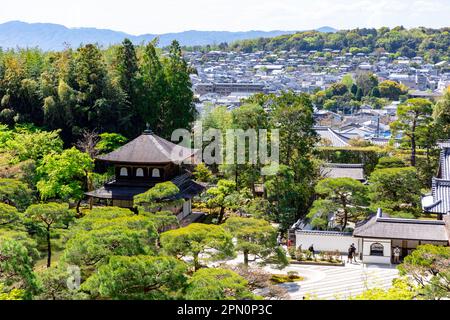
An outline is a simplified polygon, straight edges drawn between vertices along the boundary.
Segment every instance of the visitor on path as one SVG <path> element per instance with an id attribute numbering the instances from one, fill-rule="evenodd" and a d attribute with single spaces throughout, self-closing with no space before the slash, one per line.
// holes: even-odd
<path id="1" fill-rule="evenodd" d="M 394 264 L 400 264 L 400 260 L 401 250 L 398 246 L 394 248 Z"/>
<path id="2" fill-rule="evenodd" d="M 282 245 L 282 237 L 281 233 L 280 233 L 277 238 L 277 245 L 280 246 Z"/>
<path id="3" fill-rule="evenodd" d="M 314 245 L 312 245 L 309 247 L 309 251 L 311 252 L 313 258 L 315 258 L 315 254 Z"/>
<path id="4" fill-rule="evenodd" d="M 355 245 L 354 243 L 350 246 L 352 253 L 353 260 L 356 264 L 357 262 L 357 252 L 356 252 L 357 250 Z"/>
<path id="5" fill-rule="evenodd" d="M 348 250 L 348 254 L 347 263 L 348 263 L 352 264 L 353 262 L 353 256 L 354 252 L 352 246 L 350 246 Z"/>

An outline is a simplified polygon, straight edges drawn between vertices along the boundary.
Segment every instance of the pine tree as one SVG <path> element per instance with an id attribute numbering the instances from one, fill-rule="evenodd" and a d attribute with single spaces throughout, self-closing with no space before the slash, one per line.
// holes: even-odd
<path id="1" fill-rule="evenodd" d="M 142 97 L 143 101 L 139 105 L 139 114 L 144 122 L 149 124 L 154 132 L 158 134 L 162 134 L 164 127 L 168 124 L 164 121 L 167 119 L 167 110 L 165 101 L 167 94 L 167 86 L 168 86 L 165 75 L 163 65 L 156 51 L 155 42 L 151 42 L 145 47 L 143 55 L 143 61 L 141 68 L 143 92 Z"/>
<path id="2" fill-rule="evenodd" d="M 361 101 L 363 96 L 363 90 L 360 88 L 357 89 L 356 97 L 355 95 L 356 100 Z"/>
<path id="3" fill-rule="evenodd" d="M 184 60 L 180 46 L 177 41 L 173 41 L 170 47 L 170 53 L 166 68 L 166 71 L 168 86 L 167 117 L 165 123 L 171 123 L 162 134 L 169 137 L 174 129 L 185 128 L 189 128 L 191 123 L 195 120 L 196 110 L 193 101 L 194 96 L 191 88 L 192 86 L 190 78 L 190 69 L 186 61 Z"/>
<path id="4" fill-rule="evenodd" d="M 129 39 L 125 39 L 117 49 L 115 60 L 115 70 L 117 74 L 117 81 L 125 101 L 119 111 L 119 123 L 122 132 L 126 133 L 128 137 L 133 137 L 139 134 L 143 129 L 145 123 L 139 113 L 140 106 L 143 102 L 142 96 L 142 85 L 139 70 L 138 60 L 135 47 Z"/>
<path id="5" fill-rule="evenodd" d="M 373 97 L 380 98 L 381 94 L 380 95 L 380 91 L 378 87 L 379 86 L 375 87 L 374 87 L 371 92 L 371 96 Z"/>

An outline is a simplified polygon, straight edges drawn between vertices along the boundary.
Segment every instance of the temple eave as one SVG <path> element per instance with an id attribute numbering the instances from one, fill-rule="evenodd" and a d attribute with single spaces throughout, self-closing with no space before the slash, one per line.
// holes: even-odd
<path id="1" fill-rule="evenodd" d="M 153 187 L 155 185 L 145 186 L 123 186 L 113 182 L 96 190 L 85 193 L 86 196 L 99 199 L 112 200 L 133 201 L 134 196 L 144 193 Z M 182 199 L 189 200 L 201 193 L 206 188 L 192 180 L 186 175 L 182 175 L 171 181 L 181 190 L 173 199 Z"/>

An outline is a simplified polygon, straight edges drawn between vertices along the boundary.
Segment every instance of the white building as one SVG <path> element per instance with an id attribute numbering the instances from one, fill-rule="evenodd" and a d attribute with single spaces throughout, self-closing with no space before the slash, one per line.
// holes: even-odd
<path id="1" fill-rule="evenodd" d="M 377 215 L 357 224 L 353 233 L 348 233 L 329 231 L 323 231 L 307 230 L 310 226 L 302 224 L 299 221 L 291 230 L 291 234 L 295 236 L 295 244 L 297 248 L 299 247 L 306 249 L 313 245 L 315 250 L 320 251 L 338 251 L 342 253 L 347 253 L 351 243 L 356 246 L 358 254 L 364 264 L 387 264 L 389 265 L 393 263 L 393 249 L 397 247 L 401 248 L 401 260 L 405 257 L 420 245 L 429 244 L 445 246 L 449 246 L 450 236 L 450 214 L 444 217 L 444 221 L 391 218 L 383 215 L 382 211 L 380 208 Z"/>
<path id="2" fill-rule="evenodd" d="M 444 221 L 432 220 L 402 219 L 396 218 L 384 217 L 381 209 L 379 209 L 377 215 L 357 225 L 353 233 L 353 237 L 361 240 L 362 252 L 362 259 L 363 263 L 391 264 L 393 260 L 393 249 L 398 247 L 402 250 L 401 259 L 410 254 L 412 250 L 416 249 L 419 245 L 428 244 L 448 246 L 450 237 L 450 215 L 446 216 Z"/>

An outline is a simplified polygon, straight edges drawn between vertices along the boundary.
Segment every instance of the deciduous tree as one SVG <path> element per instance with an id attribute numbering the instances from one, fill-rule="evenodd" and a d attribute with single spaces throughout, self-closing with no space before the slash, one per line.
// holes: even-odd
<path id="1" fill-rule="evenodd" d="M 195 271 L 201 268 L 201 260 L 208 256 L 208 259 L 221 259 L 233 256 L 234 248 L 232 241 L 232 236 L 220 226 L 201 224 L 192 224 L 186 227 L 166 232 L 162 234 L 160 240 L 163 250 L 169 254 L 179 258 L 186 257 L 192 257 Z"/>
<path id="2" fill-rule="evenodd" d="M 346 229 L 349 221 L 355 222 L 364 218 L 368 212 L 366 206 L 368 205 L 367 190 L 366 186 L 356 180 L 349 178 L 327 178 L 318 182 L 316 188 L 316 192 L 322 199 L 315 201 L 311 210 L 308 216 L 312 221 L 315 226 L 323 228 L 328 228 L 328 216 L 333 213 L 336 223 L 342 230 Z"/>
<path id="3" fill-rule="evenodd" d="M 70 222 L 73 218 L 73 214 L 69 210 L 68 206 L 65 204 L 51 203 L 43 204 L 31 205 L 26 211 L 24 215 L 25 219 L 38 226 L 45 230 L 45 234 L 47 246 L 47 268 L 51 267 L 52 252 L 51 239 L 51 233 L 53 229 L 66 226 L 67 227 Z"/>
<path id="4" fill-rule="evenodd" d="M 277 230 L 273 227 L 267 221 L 253 218 L 243 218 L 233 217 L 228 219 L 224 225 L 224 228 L 230 232 L 236 240 L 236 250 L 243 253 L 244 257 L 244 264 L 249 265 L 249 255 L 251 254 L 262 259 L 266 259 L 273 254 L 280 265 L 286 264 L 286 258 L 277 243 Z"/>
<path id="5" fill-rule="evenodd" d="M 218 224 L 222 223 L 225 213 L 226 208 L 233 204 L 229 202 L 232 200 L 232 196 L 236 191 L 236 184 L 234 181 L 226 180 L 219 180 L 216 187 L 210 188 L 207 192 L 207 194 L 212 197 L 208 201 L 208 205 L 211 207 L 218 207 L 220 210 L 218 221 Z"/>
<path id="6" fill-rule="evenodd" d="M 380 169 L 373 172 L 369 179 L 369 197 L 371 201 L 371 208 L 375 211 L 380 208 L 390 215 L 407 218 L 413 218 L 421 214 L 420 197 L 421 199 L 420 184 L 417 177 L 417 170 L 412 167 L 405 167 L 403 168 L 392 168 Z"/>
<path id="7" fill-rule="evenodd" d="M 93 161 L 88 154 L 81 152 L 74 148 L 66 150 L 60 154 L 51 153 L 46 155 L 42 161 L 42 163 L 37 169 L 39 180 L 37 183 L 37 188 L 40 194 L 42 200 L 55 199 L 69 200 L 73 199 L 78 201 L 77 212 L 79 211 L 79 206 L 85 191 L 87 189 L 89 173 L 93 170 Z"/>
<path id="8" fill-rule="evenodd" d="M 247 287 L 248 283 L 243 277 L 230 270 L 217 268 L 211 269 L 202 269 L 196 272 L 188 282 L 185 299 L 190 300 L 252 300 L 256 298 Z"/>
<path id="9" fill-rule="evenodd" d="M 420 98 L 414 98 L 408 100 L 403 104 L 398 107 L 397 114 L 398 120 L 391 124 L 391 128 L 393 131 L 393 137 L 400 133 L 403 137 L 403 141 L 409 145 L 411 152 L 411 166 L 416 166 L 416 154 L 417 144 L 421 133 L 427 132 L 427 129 L 431 126 L 432 120 L 432 103 L 428 100 Z"/>
<path id="10" fill-rule="evenodd" d="M 134 196 L 134 204 L 139 207 L 143 207 L 147 211 L 155 212 L 171 209 L 183 203 L 185 201 L 176 197 L 179 194 L 180 190 L 174 183 L 169 181 L 157 184 L 152 188 L 145 193 Z"/>
<path id="11" fill-rule="evenodd" d="M 32 201 L 33 197 L 32 196 L 32 192 L 28 186 L 24 183 L 18 180 L 14 179 L 0 179 L 0 201 L 4 203 L 15 207 L 20 210 L 25 210 Z"/>
<path id="12" fill-rule="evenodd" d="M 21 289 L 25 291 L 25 298 L 30 298 L 37 292 L 37 285 L 35 276 L 33 270 L 34 263 L 29 251 L 25 246 L 18 241 L 14 240 L 6 240 L 4 241 L 0 241 L 0 283 L 4 284 L 8 290 L 17 289 Z"/>
<path id="13" fill-rule="evenodd" d="M 179 290 L 184 287 L 186 279 L 185 273 L 187 268 L 182 262 L 172 257 L 158 256 L 145 256 L 139 255 L 130 257 L 126 256 L 113 256 L 106 265 L 100 267 L 97 273 L 93 275 L 82 285 L 82 289 L 89 292 L 92 298 L 98 298 L 118 300 L 162 300 L 176 298 L 179 294 Z"/>
<path id="14" fill-rule="evenodd" d="M 16 208 L 8 205 L 6 204 L 0 203 L 0 227 L 13 224 L 14 222 L 18 221 L 19 217 L 19 214 Z"/>
<path id="15" fill-rule="evenodd" d="M 450 248 L 442 246 L 423 245 L 420 246 L 404 259 L 403 264 L 399 266 L 400 273 L 413 279 L 414 286 L 417 286 L 417 289 L 420 296 L 426 299 L 438 300 L 450 298 Z"/>
<path id="16" fill-rule="evenodd" d="M 389 80 L 385 80 L 385 81 L 380 82 L 380 84 L 378 85 L 380 93 L 380 97 L 387 98 L 394 101 L 398 101 L 400 96 L 408 93 L 408 89 L 406 86 L 394 81 Z"/>

